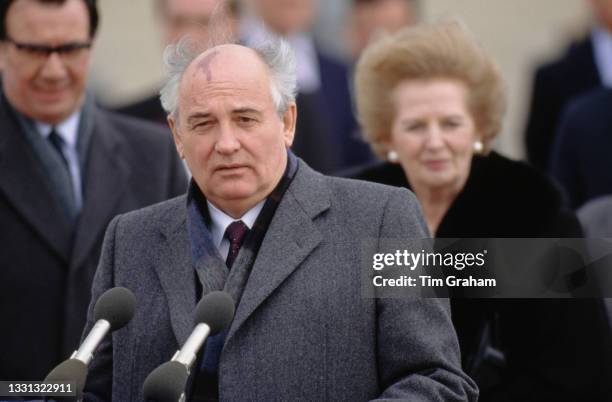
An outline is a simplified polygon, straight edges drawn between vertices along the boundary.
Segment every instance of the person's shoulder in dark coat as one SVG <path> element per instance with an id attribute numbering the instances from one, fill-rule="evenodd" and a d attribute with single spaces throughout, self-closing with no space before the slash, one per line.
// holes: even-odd
<path id="1" fill-rule="evenodd" d="M 537 68 L 534 76 L 530 107 L 528 114 L 525 137 L 528 161 L 545 172 L 548 166 L 551 150 L 561 114 L 567 102 L 576 96 L 597 87 L 601 86 L 601 81 L 595 61 L 592 42 L 590 36 L 570 45 L 564 54 L 559 58 L 544 64 Z"/>
<path id="2" fill-rule="evenodd" d="M 130 103 L 113 109 L 118 113 L 166 125 L 167 114 L 163 109 L 161 103 L 160 98 L 158 93 L 155 93 Z"/>
<path id="3" fill-rule="evenodd" d="M 567 193 L 571 207 L 577 208 L 592 199 L 612 193 L 612 165 L 610 157 L 610 150 L 612 146 L 612 112 L 612 89 L 598 88 L 574 99 L 567 107 L 562 118 L 551 158 L 550 172 L 559 182 Z"/>

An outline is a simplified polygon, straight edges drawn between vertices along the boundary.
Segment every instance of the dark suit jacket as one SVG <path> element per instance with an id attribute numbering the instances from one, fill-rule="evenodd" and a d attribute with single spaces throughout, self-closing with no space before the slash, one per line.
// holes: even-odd
<path id="1" fill-rule="evenodd" d="M 566 191 L 570 204 L 574 208 L 578 208 L 588 201 L 601 196 L 612 194 L 612 96 L 612 90 L 601 88 L 577 98 L 570 103 L 561 121 L 551 160 L 550 173 L 556 178 Z"/>
<path id="2" fill-rule="evenodd" d="M 303 400 L 362 401 L 379 397 L 415 401 L 475 401 L 477 393 L 471 380 L 461 372 L 456 338 L 451 325 L 447 301 L 443 299 L 377 299 L 364 297 L 361 290 L 360 251 L 364 239 L 424 237 L 427 231 L 418 206 L 411 192 L 383 186 L 322 176 L 300 161 L 297 172 L 276 210 L 257 255 L 226 338 L 219 365 L 220 400 L 289 401 Z M 186 225 L 186 198 L 180 198 L 115 218 L 107 232 L 102 259 L 94 281 L 94 298 L 112 286 L 126 286 L 135 293 L 138 303 L 134 320 L 103 343 L 91 366 L 86 389 L 89 400 L 141 401 L 143 381 L 156 366 L 169 359 L 190 334 L 196 300 L 195 274 Z M 204 258 L 204 266 L 226 266 L 216 252 Z M 242 248 L 230 272 L 246 263 Z M 90 308 L 89 327 L 93 324 Z"/>
<path id="3" fill-rule="evenodd" d="M 592 42 L 590 38 L 572 45 L 561 58 L 538 68 L 535 75 L 525 137 L 528 161 L 543 171 L 548 169 L 555 136 L 563 109 L 573 97 L 602 85 L 594 58 Z"/>
<path id="4" fill-rule="evenodd" d="M 481 401 L 608 401 L 610 393 L 608 378 L 611 374 L 612 339 L 603 303 L 599 300 L 508 300 L 452 299 L 453 322 L 458 332 L 464 367 L 476 380 L 481 390 Z M 494 152 L 486 157 L 474 156 L 469 177 L 463 190 L 457 197 L 440 223 L 436 237 L 458 238 L 463 237 L 581 237 L 581 229 L 575 215 L 565 207 L 560 193 L 546 176 L 524 163 L 512 161 Z M 403 187 L 409 187 L 405 174 L 399 165 L 383 164 L 353 173 L 353 177 Z M 506 365 L 498 365 L 493 361 L 474 368 L 473 363 L 480 352 L 483 330 L 488 327 L 491 332 L 491 345 L 505 353 Z"/>
<path id="5" fill-rule="evenodd" d="M 0 315 L 2 322 L 0 333 L 0 379 L 42 380 L 52 368 L 76 349 L 85 322 L 91 284 L 100 253 L 104 230 L 115 215 L 167 199 L 183 192 L 186 187 L 185 172 L 174 148 L 170 133 L 152 124 L 108 113 L 94 107 L 92 111 L 93 127 L 82 177 L 84 199 L 81 214 L 76 226 L 70 222 L 57 202 L 45 171 L 13 115 L 0 108 Z"/>
<path id="6" fill-rule="evenodd" d="M 115 109 L 119 113 L 124 114 L 141 119 L 152 121 L 163 125 L 167 125 L 167 114 L 161 105 L 160 96 L 157 92 L 153 94 L 135 102 Z"/>

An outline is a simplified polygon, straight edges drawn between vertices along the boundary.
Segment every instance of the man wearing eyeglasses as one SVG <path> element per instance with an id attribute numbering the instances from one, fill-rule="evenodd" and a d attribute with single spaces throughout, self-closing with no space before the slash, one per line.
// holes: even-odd
<path id="1" fill-rule="evenodd" d="M 155 125 L 111 114 L 96 107 L 85 89 L 98 17 L 95 0 L 1 0 L 0 5 L 0 63 L 1 79 L 0 106 L 0 328 L 0 380 L 42 380 L 51 368 L 71 354 L 78 344 L 90 296 L 90 286 L 99 256 L 103 234 L 108 223 L 115 215 L 161 201 L 183 193 L 186 188 L 186 179 L 170 135 Z"/>

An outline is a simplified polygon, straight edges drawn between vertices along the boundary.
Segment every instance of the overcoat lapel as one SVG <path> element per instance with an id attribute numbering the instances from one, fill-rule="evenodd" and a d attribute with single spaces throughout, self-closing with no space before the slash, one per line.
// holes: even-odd
<path id="1" fill-rule="evenodd" d="M 172 329 L 180 346 L 184 343 L 194 326 L 194 313 L 196 302 L 195 274 L 192 262 L 191 251 L 186 224 L 185 203 L 180 203 L 163 218 L 162 232 L 164 241 L 161 245 L 159 258 L 155 265 L 155 269 L 167 299 Z"/>
<path id="2" fill-rule="evenodd" d="M 0 126 L 3 130 L 0 134 L 0 190 L 11 204 L 34 229 L 47 244 L 67 263 L 70 257 L 73 231 L 71 224 L 54 196 L 45 172 L 40 162 L 34 153 L 23 132 L 17 123 L 7 112 L 4 105 L 0 105 Z"/>
<path id="3" fill-rule="evenodd" d="M 235 333 L 264 300 L 270 296 L 282 283 L 322 241 L 322 236 L 313 222 L 314 218 L 330 207 L 330 195 L 323 176 L 313 171 L 306 165 L 300 161 L 298 172 L 279 205 L 266 233 L 240 301 L 232 324 L 226 340 L 227 343 Z"/>
<path id="4" fill-rule="evenodd" d="M 130 172 L 130 168 L 123 155 L 120 142 L 116 135 L 128 135 L 127 133 L 119 134 L 103 115 L 96 110 L 94 116 L 93 131 L 87 157 L 87 162 L 84 177 L 84 195 L 83 208 L 78 222 L 72 268 L 78 268 L 87 257 L 99 238 L 106 229 L 107 224 L 118 211 L 117 205 L 126 189 Z"/>

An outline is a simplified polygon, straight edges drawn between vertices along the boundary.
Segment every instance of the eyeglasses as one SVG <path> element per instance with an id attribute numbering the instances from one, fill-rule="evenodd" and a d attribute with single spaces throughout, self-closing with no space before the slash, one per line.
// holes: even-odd
<path id="1" fill-rule="evenodd" d="M 83 55 L 85 51 L 91 48 L 92 44 L 91 42 L 73 42 L 64 44 L 57 46 L 48 46 L 39 44 L 18 42 L 7 36 L 5 40 L 13 45 L 27 57 L 34 61 L 41 62 L 45 62 L 52 53 L 57 53 L 64 62 L 73 62 L 79 59 Z"/>

